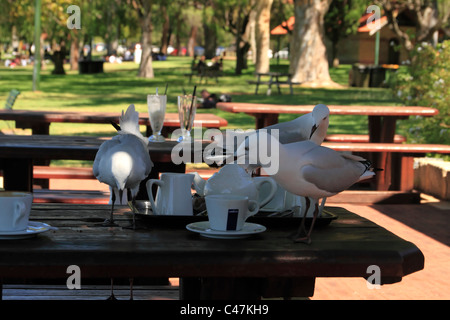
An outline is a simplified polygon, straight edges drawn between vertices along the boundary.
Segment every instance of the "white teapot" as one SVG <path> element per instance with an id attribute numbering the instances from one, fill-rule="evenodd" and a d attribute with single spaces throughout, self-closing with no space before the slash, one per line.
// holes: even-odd
<path id="1" fill-rule="evenodd" d="M 261 208 L 273 199 L 277 189 L 277 184 L 272 178 L 266 177 L 256 177 L 252 178 L 243 168 L 236 164 L 228 164 L 223 167 L 206 181 L 196 172 L 193 173 L 194 177 L 193 184 L 195 189 L 200 196 L 223 194 L 230 194 L 247 196 L 249 200 L 256 200 Z M 264 183 L 269 184 L 270 188 L 269 192 L 265 193 L 266 195 L 263 199 L 259 199 L 259 190 Z"/>

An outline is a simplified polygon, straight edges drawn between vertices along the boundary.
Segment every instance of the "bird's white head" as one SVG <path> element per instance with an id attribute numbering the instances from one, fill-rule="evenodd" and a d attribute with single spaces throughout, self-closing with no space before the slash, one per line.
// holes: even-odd
<path id="1" fill-rule="evenodd" d="M 325 138 L 329 124 L 329 117 L 330 113 L 329 109 L 326 105 L 322 104 L 317 104 L 314 108 L 312 112 L 312 116 L 314 123 L 312 129 L 311 127 L 310 139 L 314 142 L 319 145 L 322 143 Z"/>

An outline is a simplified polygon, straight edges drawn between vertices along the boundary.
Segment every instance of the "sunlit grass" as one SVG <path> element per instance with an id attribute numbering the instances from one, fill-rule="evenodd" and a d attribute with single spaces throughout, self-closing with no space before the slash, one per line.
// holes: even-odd
<path id="1" fill-rule="evenodd" d="M 155 91 L 158 86 L 160 93 L 168 83 L 168 112 L 176 112 L 176 97 L 184 91 L 191 92 L 197 83 L 197 92 L 205 88 L 214 93 L 226 93 L 231 95 L 233 101 L 243 102 L 279 104 L 316 104 L 320 103 L 342 105 L 391 105 L 399 104 L 388 89 L 347 87 L 350 65 L 344 65 L 330 71 L 332 79 L 345 87 L 338 89 L 315 89 L 294 87 L 294 94 L 290 96 L 288 87 L 282 87 L 283 95 L 278 95 L 275 89 L 270 97 L 265 94 L 267 86 L 261 86 L 259 95 L 254 95 L 254 85 L 248 84 L 247 80 L 254 80 L 254 67 L 251 63 L 241 76 L 234 75 L 235 60 L 224 60 L 224 74 L 217 84 L 213 78 L 199 85 L 197 77 L 190 85 L 185 74 L 190 72 L 191 58 L 185 57 L 168 57 L 167 61 L 153 61 L 155 77 L 151 80 L 137 77 L 138 65 L 133 62 L 118 64 L 104 63 L 104 74 L 78 74 L 78 71 L 69 71 L 69 65 L 65 65 L 66 75 L 52 75 L 53 66 L 48 64 L 41 74 L 40 91 L 32 92 L 32 67 L 18 67 L 14 69 L 0 67 L 0 101 L 5 101 L 11 89 L 22 91 L 15 104 L 13 109 L 44 110 L 118 112 L 118 114 L 130 104 L 134 104 L 139 112 L 147 112 L 146 95 Z M 113 135 L 114 131 L 109 124 L 85 124 L 53 123 L 50 128 L 50 134 L 77 135 Z M 367 116 L 331 116 L 329 133 L 367 133 Z M 230 128 L 254 128 L 254 118 L 244 114 L 233 114 L 214 109 L 200 110 L 198 112 L 214 113 L 228 120 Z M 274 59 L 270 70 L 288 71 L 288 60 L 281 60 L 279 66 Z M 299 115 L 281 114 L 279 121 L 288 121 Z M 0 130 L 7 127 L 5 120 L 0 122 Z"/>

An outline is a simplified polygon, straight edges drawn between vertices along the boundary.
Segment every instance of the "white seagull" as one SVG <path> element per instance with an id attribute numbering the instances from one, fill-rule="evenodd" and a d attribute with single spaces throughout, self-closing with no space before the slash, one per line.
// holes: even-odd
<path id="1" fill-rule="evenodd" d="M 116 199 L 116 191 L 118 191 L 120 202 L 121 204 L 124 190 L 129 188 L 133 203 L 139 190 L 140 182 L 148 176 L 153 166 L 147 147 L 149 141 L 139 132 L 139 114 L 135 111 L 135 107 L 132 103 L 125 113 L 122 110 L 122 115 L 120 118 L 120 128 L 117 126 L 118 134 L 111 139 L 102 143 L 96 155 L 93 166 L 93 173 L 99 181 L 110 186 L 111 194 L 111 214 L 110 219 L 106 221 L 111 225 L 114 225 L 113 214 L 114 206 Z M 134 211 L 133 213 L 133 227 L 135 226 Z"/>
<path id="2" fill-rule="evenodd" d="M 317 202 L 319 198 L 328 197 L 335 195 L 347 189 L 356 182 L 370 178 L 375 174 L 370 162 L 364 158 L 353 155 L 342 155 L 332 149 L 318 145 L 311 141 L 305 141 L 286 144 L 280 144 L 276 138 L 270 135 L 266 135 L 268 144 L 273 145 L 278 144 L 279 151 L 279 155 L 278 159 L 279 163 L 277 172 L 271 175 L 280 186 L 292 193 L 300 196 L 312 198 L 316 201 L 313 219 L 309 230 L 305 236 L 304 224 L 307 210 L 307 207 L 299 229 L 293 236 L 294 241 L 310 243 L 310 238 L 318 213 L 318 207 Z M 244 157 L 248 157 L 251 163 L 256 163 L 260 166 L 265 167 L 259 162 L 258 150 L 253 150 L 247 145 L 241 145 L 236 153 L 236 158 Z M 307 206 L 309 202 L 307 198 Z"/>
<path id="3" fill-rule="evenodd" d="M 216 161 L 219 165 L 226 162 L 234 157 L 236 151 L 242 143 L 248 142 L 249 137 L 260 132 L 272 133 L 272 130 L 278 130 L 278 139 L 281 144 L 310 140 L 319 145 L 321 145 L 326 136 L 329 125 L 329 118 L 330 112 L 328 107 L 323 104 L 318 104 L 313 108 L 312 112 L 308 113 L 290 121 L 279 123 L 259 129 L 255 131 L 239 132 L 226 133 L 225 137 L 218 136 L 214 136 L 215 143 L 215 147 L 219 154 L 207 158 Z M 250 165 L 244 166 L 247 171 L 252 171 L 257 168 Z M 235 142 L 235 136 L 237 141 L 237 146 Z M 221 155 L 220 149 L 223 151 Z"/>

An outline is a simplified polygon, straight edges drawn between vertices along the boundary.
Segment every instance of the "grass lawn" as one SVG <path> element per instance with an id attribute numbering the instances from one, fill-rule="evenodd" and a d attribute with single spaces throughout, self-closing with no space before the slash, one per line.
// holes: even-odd
<path id="1" fill-rule="evenodd" d="M 40 91 L 32 92 L 32 66 L 11 68 L 0 67 L 0 103 L 5 102 L 11 88 L 21 91 L 13 109 L 81 111 L 106 111 L 119 113 L 130 104 L 135 104 L 137 111 L 147 112 L 146 95 L 154 92 L 157 86 L 161 92 L 168 83 L 168 112 L 176 112 L 176 96 L 183 93 L 183 89 L 192 93 L 196 79 L 190 84 L 184 74 L 190 71 L 191 57 L 168 57 L 167 61 L 153 61 L 155 77 L 151 79 L 137 78 L 138 65 L 133 62 L 118 64 L 104 63 L 104 74 L 81 75 L 76 71 L 69 71 L 69 65 L 65 66 L 67 75 L 52 75 L 53 65 L 49 64 L 41 73 Z M 251 63 L 241 76 L 234 75 L 235 60 L 224 60 L 224 74 L 217 85 L 214 79 L 208 79 L 208 84 L 198 84 L 197 93 L 206 88 L 213 93 L 226 93 L 231 95 L 233 101 L 244 102 L 283 104 L 316 104 L 320 103 L 342 105 L 393 105 L 400 104 L 388 89 L 374 88 L 358 88 L 348 87 L 348 73 L 351 66 L 345 65 L 329 70 L 333 80 L 346 87 L 340 89 L 315 89 L 294 87 L 294 94 L 290 96 L 288 87 L 282 88 L 283 94 L 278 96 L 275 89 L 270 97 L 265 95 L 266 86 L 262 86 L 259 95 L 254 95 L 255 86 L 247 84 L 247 80 L 254 80 L 254 67 Z M 77 135 L 114 135 L 114 129 L 108 124 L 83 124 L 55 123 L 50 126 L 50 134 Z M 331 116 L 329 133 L 367 133 L 367 117 L 347 115 L 343 116 Z M 254 118 L 243 114 L 233 114 L 214 109 L 201 110 L 197 112 L 214 113 L 228 120 L 230 128 L 254 129 Z M 287 71 L 289 62 L 283 59 L 278 66 L 274 60 L 270 70 Z M 298 116 L 284 114 L 279 116 L 281 122 L 293 119 Z M 0 130 L 8 127 L 8 123 L 0 120 Z M 400 125 L 398 134 L 405 130 L 405 125 Z M 9 127 L 15 127 L 10 122 Z"/>

